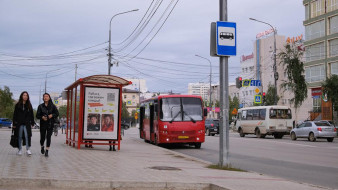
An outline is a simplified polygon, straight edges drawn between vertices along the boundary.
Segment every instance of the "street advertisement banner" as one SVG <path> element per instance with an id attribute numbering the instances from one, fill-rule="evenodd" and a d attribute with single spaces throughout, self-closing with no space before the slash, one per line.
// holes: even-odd
<path id="1" fill-rule="evenodd" d="M 85 101 L 84 110 L 84 118 L 83 139 L 102 140 L 117 140 L 118 135 L 119 107 L 119 98 L 120 93 L 118 88 L 113 88 L 91 87 L 85 87 L 85 92 L 84 103 Z"/>

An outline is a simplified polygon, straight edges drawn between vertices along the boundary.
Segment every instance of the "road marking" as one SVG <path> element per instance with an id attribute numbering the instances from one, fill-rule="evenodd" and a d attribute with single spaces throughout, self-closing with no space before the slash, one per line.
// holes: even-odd
<path id="1" fill-rule="evenodd" d="M 272 141 L 272 142 L 276 143 L 287 144 L 295 146 L 299 146 L 308 147 L 315 148 L 319 146 L 308 145 L 293 143 L 286 142 Z M 248 140 L 255 139 L 255 141 L 266 142 L 268 140 L 269 140 L 271 139 L 265 139 L 265 140 L 253 138 L 241 138 L 241 140 Z M 271 141 L 272 140 L 273 140 L 272 138 Z"/>

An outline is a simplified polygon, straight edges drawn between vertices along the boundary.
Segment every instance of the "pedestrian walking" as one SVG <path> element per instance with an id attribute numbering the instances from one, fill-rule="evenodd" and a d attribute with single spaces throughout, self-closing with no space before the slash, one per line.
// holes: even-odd
<path id="1" fill-rule="evenodd" d="M 22 155 L 22 140 L 24 145 L 26 145 L 26 152 L 29 157 L 31 154 L 30 148 L 31 146 L 32 126 L 34 125 L 34 118 L 32 106 L 30 101 L 28 92 L 25 91 L 20 94 L 19 101 L 18 101 L 15 106 L 13 117 L 13 127 L 14 133 L 18 138 L 18 155 Z"/>
<path id="2" fill-rule="evenodd" d="M 66 125 L 67 119 L 66 119 L 64 115 L 63 115 L 60 120 L 60 122 L 62 133 L 63 134 L 64 129 L 65 131 Z"/>
<path id="3" fill-rule="evenodd" d="M 46 158 L 47 156 L 48 158 L 48 153 L 50 148 L 51 140 L 51 138 L 53 131 L 55 119 L 58 117 L 59 113 L 56 107 L 53 103 L 48 93 L 43 94 L 43 99 L 44 103 L 40 104 L 37 111 L 36 116 L 37 119 L 40 119 L 40 136 L 41 154 L 44 154 Z M 46 151 L 44 148 L 44 144 L 46 140 Z"/>

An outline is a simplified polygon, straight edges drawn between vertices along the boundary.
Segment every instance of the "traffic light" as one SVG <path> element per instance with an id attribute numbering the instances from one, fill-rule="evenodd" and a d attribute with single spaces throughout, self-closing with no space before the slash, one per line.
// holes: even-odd
<path id="1" fill-rule="evenodd" d="M 265 95 L 267 94 L 264 92 L 263 91 L 262 98 L 262 104 L 265 105 L 266 99 Z"/>
<path id="2" fill-rule="evenodd" d="M 242 77 L 237 77 L 236 80 L 236 86 L 237 88 L 241 88 L 242 86 Z"/>

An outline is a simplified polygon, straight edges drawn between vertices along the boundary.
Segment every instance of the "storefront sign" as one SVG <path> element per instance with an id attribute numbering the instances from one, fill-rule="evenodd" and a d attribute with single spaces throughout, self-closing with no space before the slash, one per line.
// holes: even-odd
<path id="1" fill-rule="evenodd" d="M 101 139 L 110 140 L 117 139 L 118 130 L 119 102 L 119 88 L 111 88 L 89 87 L 85 87 L 85 97 L 84 114 L 84 118 L 83 139 Z"/>
<path id="2" fill-rule="evenodd" d="M 313 97 L 318 97 L 322 95 L 322 91 L 321 88 L 315 88 L 311 89 L 312 98 Z"/>
<path id="3" fill-rule="evenodd" d="M 274 31 L 272 28 L 263 32 L 261 32 L 256 35 L 256 39 L 258 39 L 268 35 L 274 32 Z"/>
<path id="4" fill-rule="evenodd" d="M 293 38 L 289 37 L 287 38 L 286 42 L 289 43 L 301 42 L 303 39 L 303 35 L 301 34 L 302 35 L 295 37 L 291 37 Z"/>
<path id="5" fill-rule="evenodd" d="M 253 59 L 254 58 L 254 54 L 253 53 L 250 55 L 246 55 L 248 56 L 242 55 L 241 60 L 241 62 L 243 62 L 249 59 Z"/>

